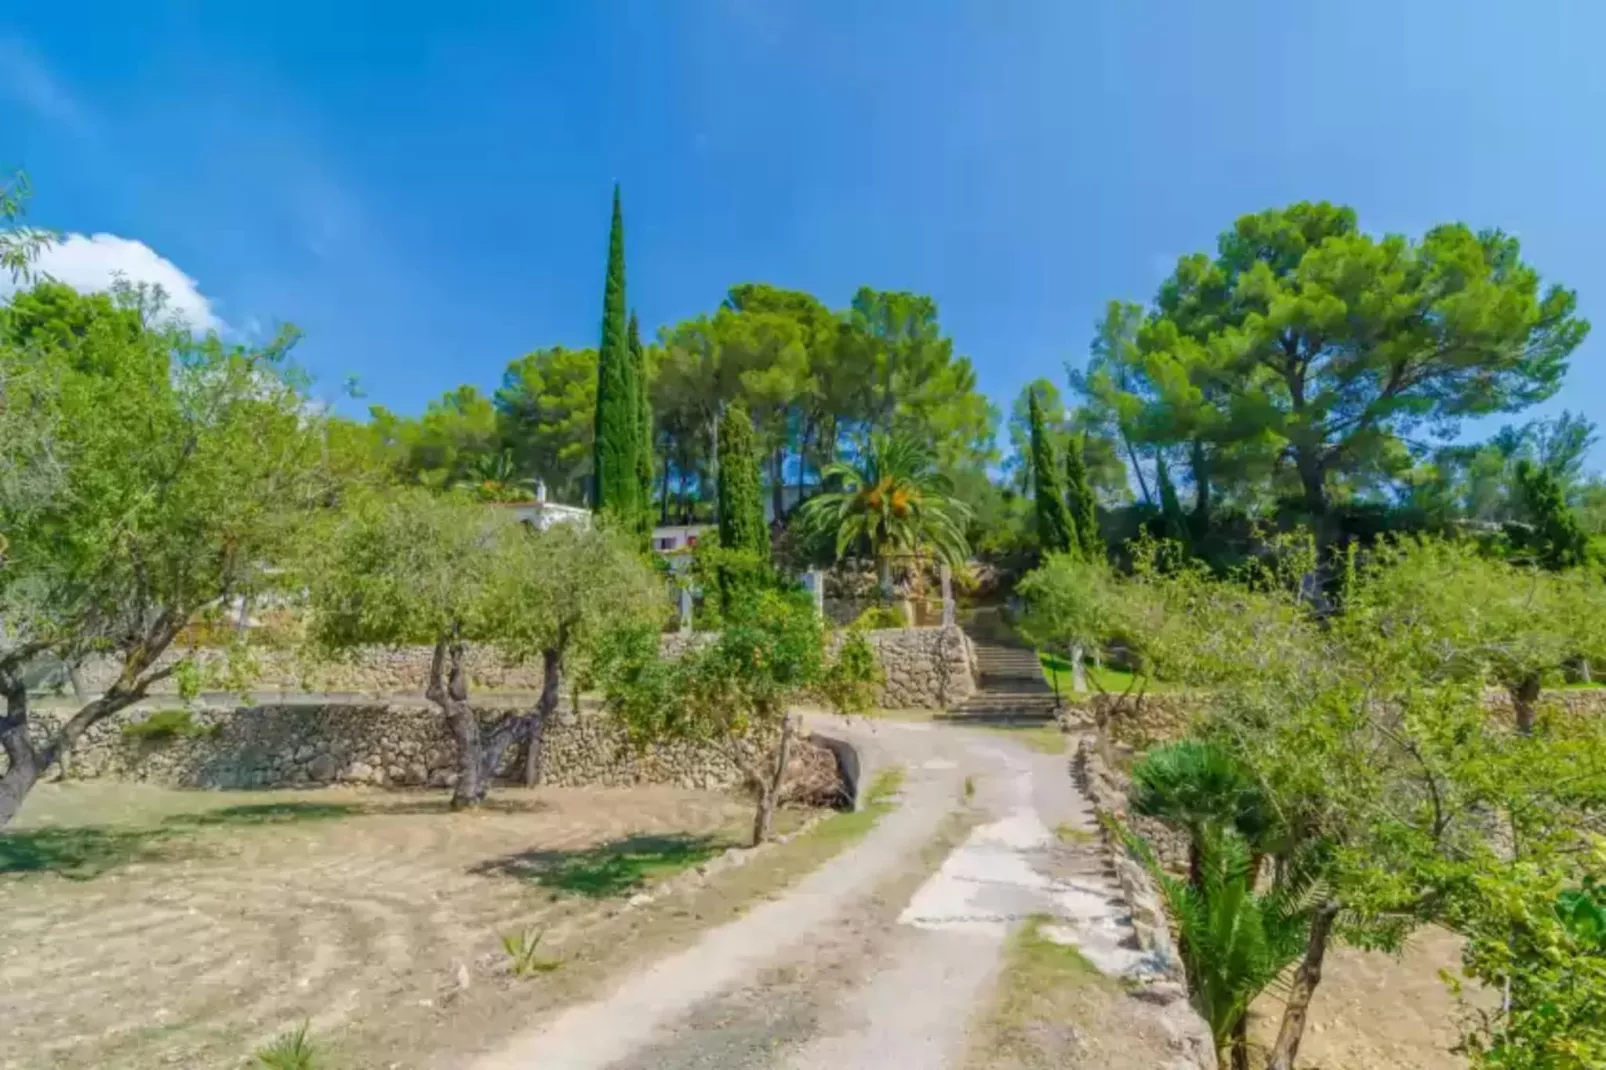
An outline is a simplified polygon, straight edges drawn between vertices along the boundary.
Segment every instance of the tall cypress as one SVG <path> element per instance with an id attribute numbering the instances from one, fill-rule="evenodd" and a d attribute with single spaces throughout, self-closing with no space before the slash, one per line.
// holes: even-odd
<path id="1" fill-rule="evenodd" d="M 594 508 L 628 526 L 637 524 L 638 506 L 636 463 L 639 434 L 639 403 L 635 386 L 634 364 L 629 344 L 626 308 L 624 240 L 620 192 L 616 183 L 613 198 L 598 367 L 594 457 Z"/>
<path id="2" fill-rule="evenodd" d="M 1066 503 L 1054 454 L 1053 444 L 1045 428 L 1037 393 L 1034 389 L 1029 395 L 1029 422 L 1033 488 L 1040 545 L 1044 553 L 1070 553 L 1079 550 L 1075 522 Z"/>
<path id="3" fill-rule="evenodd" d="M 719 541 L 721 547 L 752 552 L 765 562 L 770 558 L 770 538 L 764 515 L 761 481 L 754 428 L 746 409 L 739 403 L 733 403 L 725 410 L 719 426 L 718 474 Z"/>
<path id="4" fill-rule="evenodd" d="M 643 536 L 650 534 L 653 526 L 653 443 L 654 439 L 650 387 L 645 350 L 641 343 L 637 317 L 633 311 L 629 317 L 628 334 L 636 398 L 637 422 L 637 447 L 635 461 L 638 527 Z"/>
<path id="5" fill-rule="evenodd" d="M 1083 451 L 1085 439 L 1081 436 L 1072 436 L 1067 443 L 1065 468 L 1068 504 L 1075 525 L 1081 552 L 1084 558 L 1090 562 L 1101 561 L 1105 555 L 1098 525 L 1096 501 L 1090 485 Z"/>

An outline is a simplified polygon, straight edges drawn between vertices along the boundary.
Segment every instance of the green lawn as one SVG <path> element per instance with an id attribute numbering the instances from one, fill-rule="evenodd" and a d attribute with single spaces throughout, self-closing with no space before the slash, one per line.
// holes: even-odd
<path id="1" fill-rule="evenodd" d="M 1123 693 L 1134 684 L 1134 674 L 1110 667 L 1096 667 L 1090 664 L 1085 667 L 1091 693 L 1095 693 L 1101 688 L 1105 691 L 1117 694 Z M 1058 655 L 1046 652 L 1038 652 L 1046 679 L 1061 695 L 1073 696 L 1071 667 L 1068 660 Z M 1151 677 L 1141 682 L 1138 686 L 1147 693 L 1158 693 L 1176 690 L 1174 685 Z"/>

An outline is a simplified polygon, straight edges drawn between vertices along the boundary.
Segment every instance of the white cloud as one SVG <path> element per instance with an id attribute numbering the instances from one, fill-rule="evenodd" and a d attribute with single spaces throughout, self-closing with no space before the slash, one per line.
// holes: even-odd
<path id="1" fill-rule="evenodd" d="M 107 291 L 120 279 L 132 284 L 144 283 L 159 287 L 166 293 L 168 309 L 189 327 L 198 332 L 227 330 L 227 326 L 213 309 L 211 300 L 201 293 L 195 280 L 142 242 L 102 233 L 93 235 L 68 234 L 44 250 L 33 265 L 35 271 L 84 293 Z M 0 298 L 16 287 L 8 278 L 0 277 Z"/>

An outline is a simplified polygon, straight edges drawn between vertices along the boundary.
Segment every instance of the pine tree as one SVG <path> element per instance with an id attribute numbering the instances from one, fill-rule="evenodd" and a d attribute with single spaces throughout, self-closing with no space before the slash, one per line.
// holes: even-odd
<path id="1" fill-rule="evenodd" d="M 722 548 L 750 552 L 767 562 L 770 556 L 770 538 L 764 515 L 761 481 L 754 428 L 746 409 L 738 402 L 726 408 L 719 427 L 718 474 L 719 542 Z"/>
<path id="2" fill-rule="evenodd" d="M 1037 395 L 1034 390 L 1030 395 L 1028 412 L 1033 488 L 1040 544 L 1044 553 L 1073 553 L 1080 548 L 1075 522 L 1066 503 L 1061 485 L 1059 468 L 1055 461 L 1053 445 L 1044 426 L 1042 412 Z"/>
<path id="3" fill-rule="evenodd" d="M 1157 458 L 1157 481 L 1159 485 L 1161 508 L 1161 534 L 1163 538 L 1186 544 L 1187 528 L 1175 487 L 1170 477 L 1164 454 Z"/>
<path id="4" fill-rule="evenodd" d="M 615 185 L 607 265 L 601 339 L 598 360 L 598 381 L 595 431 L 594 508 L 631 528 L 636 524 L 639 511 L 636 464 L 639 435 L 639 408 L 626 314 L 624 240 L 620 191 Z"/>
<path id="5" fill-rule="evenodd" d="M 1104 548 L 1098 526 L 1096 499 L 1090 485 L 1083 452 L 1083 440 L 1078 435 L 1067 442 L 1065 467 L 1068 505 L 1074 522 L 1082 555 L 1088 562 L 1098 562 L 1104 559 Z"/>
<path id="6" fill-rule="evenodd" d="M 1526 516 L 1532 527 L 1525 531 L 1519 530 L 1516 542 L 1530 553 L 1541 567 L 1555 571 L 1584 564 L 1588 555 L 1587 538 L 1567 501 L 1559 479 L 1550 468 L 1524 460 L 1517 466 L 1516 475 Z"/>
<path id="7" fill-rule="evenodd" d="M 631 353 L 638 419 L 635 467 L 637 494 L 638 529 L 644 537 L 650 534 L 654 523 L 653 506 L 653 418 L 645 350 L 641 343 L 637 317 L 632 311 L 628 327 L 629 348 Z"/>

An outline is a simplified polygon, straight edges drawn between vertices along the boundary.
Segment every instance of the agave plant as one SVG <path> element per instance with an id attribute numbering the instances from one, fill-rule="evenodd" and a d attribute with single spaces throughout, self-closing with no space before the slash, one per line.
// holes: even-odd
<path id="1" fill-rule="evenodd" d="M 904 434 L 872 433 L 867 449 L 854 461 L 829 464 L 821 473 L 822 484 L 831 487 L 803 505 L 805 521 L 834 534 L 838 560 L 855 546 L 865 546 L 876 563 L 883 595 L 890 595 L 892 558 L 901 555 L 918 557 L 928 552 L 949 565 L 961 565 L 970 552 L 963 532 L 970 513 L 967 506 L 953 497 L 951 483 L 937 469 L 933 456 L 923 443 Z"/>

